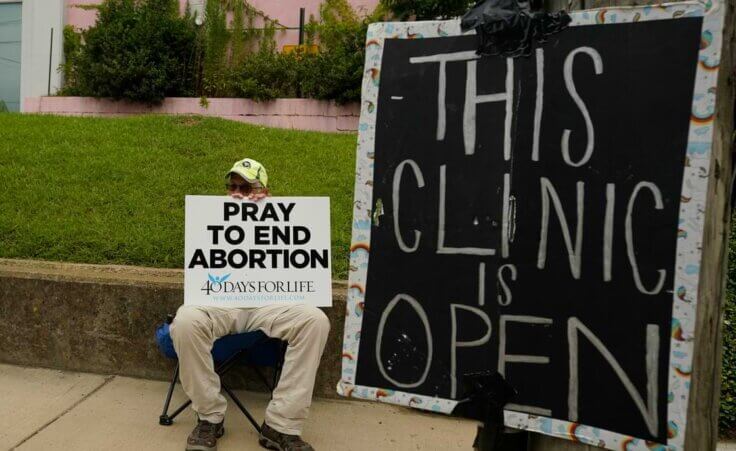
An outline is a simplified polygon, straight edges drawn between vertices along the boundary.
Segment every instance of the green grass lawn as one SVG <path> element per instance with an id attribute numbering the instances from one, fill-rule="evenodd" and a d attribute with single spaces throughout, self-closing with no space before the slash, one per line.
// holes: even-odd
<path id="1" fill-rule="evenodd" d="M 235 161 L 247 156 L 259 160 L 268 168 L 271 193 L 276 196 L 329 196 L 331 200 L 334 278 L 346 278 L 351 228 L 356 135 L 290 131 L 252 126 L 219 119 L 177 116 L 147 116 L 124 118 L 80 118 L 11 114 L 0 114 L 0 257 L 41 259 L 74 262 L 123 264 L 175 268 L 183 267 L 184 196 L 188 194 L 224 195 L 224 175 Z"/>

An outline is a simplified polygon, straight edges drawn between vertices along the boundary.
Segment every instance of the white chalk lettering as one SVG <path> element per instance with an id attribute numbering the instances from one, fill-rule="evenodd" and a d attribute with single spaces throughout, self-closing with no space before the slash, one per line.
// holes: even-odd
<path id="1" fill-rule="evenodd" d="M 444 141 L 446 132 L 446 93 L 447 79 L 446 68 L 447 62 L 474 60 L 481 58 L 475 51 L 466 51 L 444 54 L 438 54 L 420 57 L 414 57 L 410 58 L 410 64 L 435 63 L 439 63 L 439 76 L 437 102 L 438 110 L 438 117 L 436 129 L 436 141 Z"/>
<path id="2" fill-rule="evenodd" d="M 451 318 L 451 399 L 455 399 L 457 390 L 457 379 L 456 375 L 457 367 L 457 348 L 464 347 L 472 347 L 481 346 L 487 343 L 490 339 L 492 328 L 490 319 L 486 313 L 480 309 L 475 307 L 458 304 L 450 304 Z M 487 327 L 485 334 L 481 338 L 470 341 L 458 341 L 457 332 L 458 331 L 457 316 L 456 312 L 459 308 L 476 314 L 484 321 Z"/>
<path id="3" fill-rule="evenodd" d="M 612 259 L 613 237 L 614 216 L 615 198 L 615 184 L 608 183 L 606 186 L 606 207 L 604 223 L 603 257 L 603 265 L 604 281 L 609 282 L 612 278 Z"/>
<path id="4" fill-rule="evenodd" d="M 593 60 L 595 72 L 599 76 L 603 71 L 603 65 L 601 56 L 596 50 L 590 47 L 579 47 L 568 54 L 565 60 L 563 71 L 565 84 L 570 95 L 582 114 L 586 123 L 587 139 L 586 149 L 582 158 L 575 163 L 570 156 L 569 142 L 571 133 L 571 129 L 564 129 L 561 142 L 563 160 L 569 165 L 575 167 L 579 167 L 587 163 L 591 157 L 594 149 L 594 127 L 588 110 L 577 91 L 573 79 L 572 74 L 574 59 L 577 54 L 582 53 L 587 54 Z"/>
<path id="5" fill-rule="evenodd" d="M 494 94 L 479 95 L 477 92 L 477 61 L 467 61 L 466 87 L 463 120 L 463 128 L 465 148 L 465 155 L 474 155 L 476 144 L 477 105 L 485 103 L 498 102 L 505 102 L 504 145 L 504 159 L 509 161 L 511 152 L 511 128 L 513 116 L 513 95 L 514 67 L 512 58 L 507 58 L 507 68 L 505 84 L 505 92 Z"/>
<path id="6" fill-rule="evenodd" d="M 537 79 L 534 116 L 533 140 L 532 153 L 532 161 L 539 161 L 539 147 L 541 123 L 543 108 L 544 78 L 544 53 L 543 49 L 539 48 L 536 51 L 536 73 Z"/>
<path id="7" fill-rule="evenodd" d="M 499 305 L 504 306 L 508 306 L 512 301 L 512 293 L 503 276 L 504 269 L 510 269 L 511 281 L 516 281 L 517 275 L 517 270 L 515 265 L 511 264 L 506 264 L 499 267 L 497 273 L 497 279 L 505 296 L 498 294 L 497 297 Z"/>
<path id="8" fill-rule="evenodd" d="M 484 306 L 485 302 L 485 287 L 486 267 L 486 263 L 480 263 L 478 273 L 478 306 Z"/>
<path id="9" fill-rule="evenodd" d="M 501 243 L 501 254 L 503 258 L 509 258 L 509 245 L 510 215 L 509 213 L 511 201 L 510 196 L 510 174 L 506 173 L 504 176 L 503 195 L 502 204 L 502 220 Z"/>
<path id="10" fill-rule="evenodd" d="M 568 320 L 569 368 L 568 421 L 577 422 L 579 417 L 579 382 L 578 332 L 582 333 L 610 365 L 628 393 L 631 397 L 642 416 L 650 433 L 656 437 L 658 430 L 658 417 L 657 413 L 658 397 L 657 389 L 658 377 L 658 368 L 657 359 L 659 352 L 659 326 L 652 324 L 647 325 L 646 332 L 646 353 L 645 360 L 647 380 L 647 400 L 646 404 L 619 363 L 598 337 L 593 334 L 579 319 L 573 317 Z"/>
<path id="11" fill-rule="evenodd" d="M 657 295 L 661 290 L 665 282 L 666 269 L 658 269 L 659 278 L 655 287 L 651 290 L 647 290 L 642 283 L 635 252 L 633 240 L 633 235 L 632 214 L 635 201 L 640 190 L 646 188 L 653 194 L 655 201 L 655 208 L 659 210 L 664 208 L 661 192 L 655 184 L 650 182 L 640 182 L 635 188 L 628 202 L 625 224 L 625 235 L 627 255 L 631 266 L 635 284 L 638 290 L 642 293 L 650 295 Z"/>
<path id="12" fill-rule="evenodd" d="M 409 159 L 401 162 L 396 169 L 393 180 L 392 201 L 393 199 L 393 219 L 395 236 L 400 249 L 404 252 L 409 253 L 415 252 L 418 248 L 421 235 L 420 231 L 414 229 L 414 244 L 410 246 L 405 243 L 402 237 L 399 222 L 400 188 L 401 180 L 405 166 L 408 165 L 412 168 L 419 188 L 423 188 L 425 184 L 422 172 L 415 161 Z"/>
<path id="13" fill-rule="evenodd" d="M 572 274 L 575 279 L 580 279 L 581 267 L 581 259 L 583 232 L 584 188 L 584 182 L 577 182 L 577 220 L 575 244 L 573 245 L 571 235 L 561 202 L 558 195 L 548 178 L 542 177 L 540 181 L 542 197 L 542 209 L 541 232 L 538 254 L 537 268 L 542 269 L 545 267 L 548 241 L 548 236 L 550 209 L 550 199 L 551 199 L 562 230 L 563 237 L 567 250 Z"/>
<path id="14" fill-rule="evenodd" d="M 387 380 L 398 387 L 405 388 L 412 388 L 420 386 L 426 380 L 431 366 L 433 353 L 433 345 L 431 331 L 429 321 L 425 311 L 417 300 L 407 294 L 398 294 L 389 303 L 382 314 L 378 325 L 375 351 L 375 355 L 380 373 Z M 424 327 L 427 341 L 427 353 L 425 369 L 422 375 L 417 381 L 409 383 L 402 383 L 390 377 L 387 373 L 381 358 L 381 351 L 382 341 L 385 325 L 389 315 L 400 301 L 405 301 L 413 308 L 420 319 Z"/>

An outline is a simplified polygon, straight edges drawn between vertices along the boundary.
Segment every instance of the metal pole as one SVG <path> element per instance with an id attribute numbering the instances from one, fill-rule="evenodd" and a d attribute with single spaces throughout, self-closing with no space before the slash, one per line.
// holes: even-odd
<path id="1" fill-rule="evenodd" d="M 301 8 L 300 9 L 299 30 L 299 44 L 300 46 L 304 44 L 305 14 L 305 8 L 303 7 Z"/>
<path id="2" fill-rule="evenodd" d="M 49 60 L 48 71 L 48 72 L 47 95 L 50 96 L 51 75 L 52 67 L 51 69 L 52 61 L 53 49 L 53 45 L 54 29 L 52 28 L 51 27 L 50 42 Z"/>

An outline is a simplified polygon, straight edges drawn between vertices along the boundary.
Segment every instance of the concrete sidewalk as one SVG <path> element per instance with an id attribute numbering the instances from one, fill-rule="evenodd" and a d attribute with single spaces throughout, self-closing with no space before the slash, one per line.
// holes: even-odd
<path id="1" fill-rule="evenodd" d="M 20 451 L 43 450 L 106 450 L 119 449 L 132 450 L 183 451 L 187 436 L 196 423 L 190 409 L 180 415 L 171 427 L 158 426 L 158 420 L 168 385 L 163 382 L 129 378 L 76 373 L 5 365 L 0 365 L 0 450 L 15 449 Z M 471 450 L 476 427 L 474 422 L 377 403 L 316 399 L 303 436 L 319 450 L 377 451 L 383 450 Z M 260 450 L 255 431 L 235 406 L 231 405 L 226 421 L 226 434 L 218 443 L 218 450 Z M 268 400 L 267 394 L 238 391 L 243 400 L 257 420 L 261 419 Z M 174 395 L 174 404 L 186 399 L 179 386 Z"/>
<path id="2" fill-rule="evenodd" d="M 165 382 L 13 366 L 0 364 L 0 450 L 57 450 L 94 451 L 119 449 L 132 450 L 183 451 L 187 436 L 196 423 L 190 409 L 180 415 L 171 427 L 157 425 L 167 387 Z M 378 403 L 316 399 L 303 437 L 319 450 L 372 451 L 395 450 L 471 450 L 476 428 L 475 422 Z M 263 450 L 258 445 L 255 431 L 235 406 L 231 406 L 226 422 L 226 435 L 217 443 L 220 451 L 241 450 Z M 261 419 L 268 400 L 267 394 L 239 391 L 240 396 L 256 419 Z M 722 442 L 717 451 L 736 451 L 736 442 Z M 172 405 L 186 399 L 178 386 Z"/>

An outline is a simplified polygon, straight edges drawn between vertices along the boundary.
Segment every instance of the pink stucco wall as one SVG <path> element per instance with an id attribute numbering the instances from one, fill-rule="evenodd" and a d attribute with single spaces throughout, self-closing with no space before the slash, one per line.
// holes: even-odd
<path id="1" fill-rule="evenodd" d="M 249 4 L 286 27 L 299 27 L 299 8 L 304 7 L 306 11 L 306 17 L 308 21 L 310 15 L 319 16 L 319 6 L 323 0 L 249 0 Z M 67 7 L 66 23 L 79 28 L 86 28 L 94 24 L 97 12 L 93 9 L 85 9 L 78 6 L 99 4 L 103 0 L 65 0 Z M 349 0 L 355 11 L 362 15 L 367 15 L 374 10 L 380 0 Z M 279 46 L 298 43 L 298 30 L 289 30 L 278 33 L 276 37 Z M 183 11 L 187 0 L 179 0 Z"/>
<path id="2" fill-rule="evenodd" d="M 311 14 L 318 18 L 319 14 L 319 7 L 323 0 L 249 0 L 249 4 L 260 10 L 273 19 L 277 20 L 285 26 L 293 27 L 297 27 L 299 23 L 299 8 L 305 7 L 307 20 Z M 370 14 L 375 8 L 380 0 L 350 0 L 349 2 L 355 11 L 362 15 Z"/>
<path id="3" fill-rule="evenodd" d="M 154 107 L 126 102 L 84 97 L 31 97 L 24 100 L 23 108 L 26 113 L 42 113 L 73 116 L 122 116 L 144 114 L 192 114 L 224 118 L 241 122 L 280 128 L 329 132 L 357 132 L 360 111 L 359 104 L 338 105 L 333 102 L 305 99 L 279 99 L 268 102 L 257 102 L 248 99 L 210 98 L 208 107 L 201 107 L 199 98 L 168 98 L 159 106 Z"/>
<path id="4" fill-rule="evenodd" d="M 85 29 L 95 23 L 97 11 L 93 9 L 87 9 L 81 8 L 85 5 L 93 5 L 101 3 L 101 0 L 65 0 L 66 4 L 66 11 L 65 24 L 71 25 L 77 28 Z"/>

